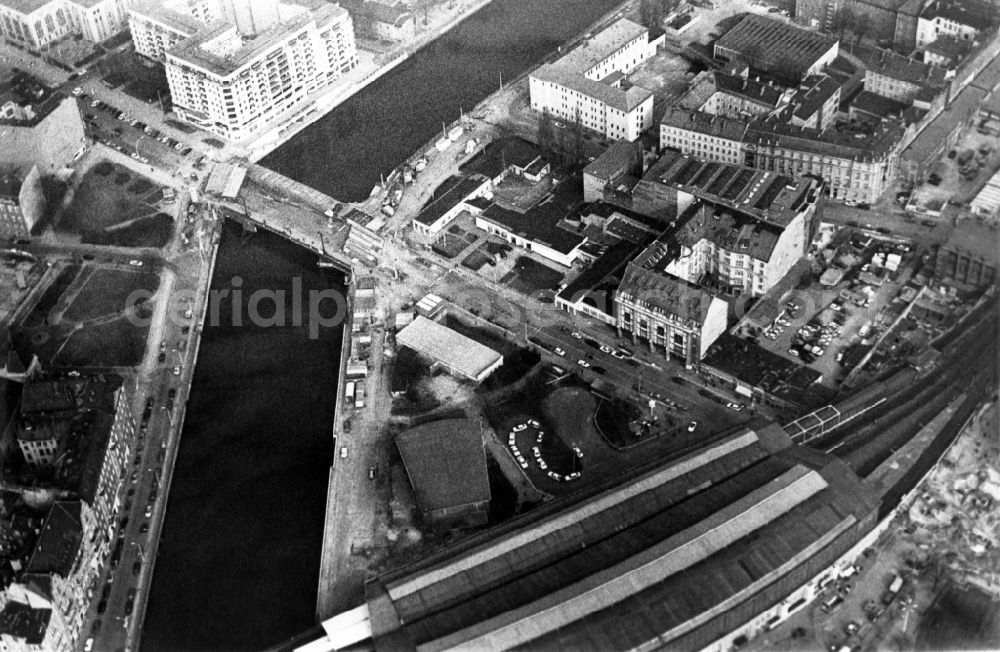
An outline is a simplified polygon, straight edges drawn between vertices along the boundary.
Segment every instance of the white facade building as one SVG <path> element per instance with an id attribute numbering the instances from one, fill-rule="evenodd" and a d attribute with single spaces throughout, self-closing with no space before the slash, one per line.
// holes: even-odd
<path id="1" fill-rule="evenodd" d="M 127 11 L 124 0 L 53 0 L 37 2 L 26 2 L 18 0 L 3 0 L 0 4 L 0 30 L 8 40 L 37 51 L 69 35 L 77 35 L 94 42 L 104 41 L 127 28 Z"/>
<path id="2" fill-rule="evenodd" d="M 654 56 L 662 38 L 650 41 L 649 29 L 623 18 L 577 47 L 554 63 L 541 66 L 530 75 L 529 84 L 531 105 L 535 110 L 547 112 L 557 118 L 574 122 L 611 140 L 634 140 L 653 124 L 653 91 L 636 86 L 622 88 L 626 76 L 645 61 Z"/>
<path id="3" fill-rule="evenodd" d="M 218 15 L 210 9 L 202 13 L 210 20 L 217 15 L 237 20 L 213 20 L 207 24 L 187 10 L 192 2 L 176 2 L 165 8 L 154 3 L 132 10 L 133 37 L 137 50 L 150 57 L 163 59 L 175 111 L 179 118 L 230 139 L 241 140 L 258 136 L 274 126 L 280 117 L 302 105 L 310 95 L 334 82 L 355 67 L 358 61 L 351 18 L 341 6 L 317 0 L 302 0 L 276 4 L 274 16 L 271 12 L 236 11 L 234 1 L 220 7 Z M 240 25 L 255 30 L 252 34 L 241 30 Z"/>

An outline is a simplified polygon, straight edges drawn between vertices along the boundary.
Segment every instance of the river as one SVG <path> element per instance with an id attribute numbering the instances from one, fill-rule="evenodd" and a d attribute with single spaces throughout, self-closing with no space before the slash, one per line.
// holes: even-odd
<path id="1" fill-rule="evenodd" d="M 328 474 L 332 458 L 331 432 L 340 345 L 340 329 L 325 330 L 317 341 L 308 338 L 307 328 L 266 328 L 232 325 L 229 302 L 222 302 L 222 325 L 204 329 L 144 626 L 143 650 L 246 650 L 266 648 L 313 626 Z M 469 110 L 498 87 L 500 76 L 512 80 L 619 3 L 613 0 L 496 0 L 316 122 L 261 162 L 266 166 L 344 201 L 364 199 L 381 174 L 395 168 L 463 110 Z M 234 225 L 226 226 L 212 288 L 229 288 L 234 275 L 243 278 L 244 297 L 255 289 L 290 289 L 292 276 L 302 277 L 304 290 L 340 284 L 334 274 L 320 274 L 312 254 L 263 231 L 243 243 Z"/>
<path id="2" fill-rule="evenodd" d="M 233 326 L 233 301 L 220 300 L 219 324 L 204 329 L 172 485 L 144 628 L 143 650 L 256 650 L 313 626 L 328 473 L 333 453 L 331 435 L 341 344 L 341 327 L 320 329 L 318 339 L 309 338 L 308 319 L 308 290 L 342 287 L 342 276 L 316 266 L 316 255 L 263 230 L 243 244 L 239 227 L 229 222 L 222 237 L 212 289 L 234 289 L 234 277 L 242 279 L 242 326 Z M 291 308 L 292 277 L 301 277 L 304 296 L 301 327 L 262 327 L 249 324 L 247 300 L 256 289 L 286 291 L 286 307 Z M 264 301 L 259 314 L 273 315 L 273 302 Z"/>
<path id="3" fill-rule="evenodd" d="M 612 0 L 495 0 L 365 88 L 260 161 L 265 166 L 342 201 L 360 201 L 366 198 L 382 174 L 387 174 L 442 131 L 442 124 L 454 121 L 499 87 L 500 79 L 511 81 L 620 3 Z"/>

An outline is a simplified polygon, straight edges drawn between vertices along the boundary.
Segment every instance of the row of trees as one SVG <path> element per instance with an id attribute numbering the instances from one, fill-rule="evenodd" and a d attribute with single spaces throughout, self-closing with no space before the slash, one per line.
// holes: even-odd
<path id="1" fill-rule="evenodd" d="M 671 13 L 679 4 L 680 0 L 640 0 L 640 22 L 645 26 L 651 28 L 662 28 L 662 23 L 665 17 Z"/>

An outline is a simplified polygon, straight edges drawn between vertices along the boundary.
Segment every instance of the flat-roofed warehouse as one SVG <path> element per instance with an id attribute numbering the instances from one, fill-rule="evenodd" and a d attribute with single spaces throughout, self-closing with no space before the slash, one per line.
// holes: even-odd
<path id="1" fill-rule="evenodd" d="M 581 496 L 552 501 L 511 522 L 468 539 L 412 565 L 379 576 L 367 583 L 367 604 L 323 622 L 327 646 L 371 639 L 376 650 L 414 649 L 422 651 L 465 649 L 611 650 L 626 649 L 730 650 L 735 640 L 761 632 L 806 605 L 876 523 L 879 499 L 843 461 L 811 449 L 793 446 L 783 430 L 761 419 L 734 433 L 719 437 L 700 451 L 656 467 L 617 486 L 606 485 L 584 490 Z"/>
<path id="2" fill-rule="evenodd" d="M 835 38 L 801 28 L 773 18 L 750 14 L 715 42 L 714 56 L 732 61 L 740 60 L 759 70 L 789 77 L 791 81 L 798 82 L 805 77 L 818 74 L 839 55 L 839 43 Z"/>
<path id="3" fill-rule="evenodd" d="M 419 315 L 415 320 L 397 334 L 397 343 L 410 348 L 432 359 L 452 373 L 479 382 L 485 380 L 489 375 L 503 364 L 503 356 L 498 352 L 467 337 L 441 324 Z"/>
<path id="4" fill-rule="evenodd" d="M 417 503 L 426 522 L 435 527 L 477 526 L 486 524 L 491 493 L 487 473 L 485 452 L 479 423 L 468 419 L 444 419 L 419 425 L 397 435 L 396 444 L 415 493 Z"/>

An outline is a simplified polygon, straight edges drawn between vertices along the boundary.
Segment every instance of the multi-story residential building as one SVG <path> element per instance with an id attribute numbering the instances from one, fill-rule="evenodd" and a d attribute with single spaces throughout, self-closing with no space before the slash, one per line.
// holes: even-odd
<path id="1" fill-rule="evenodd" d="M 94 42 L 104 41 L 127 28 L 127 12 L 124 0 L 42 0 L 35 2 L 24 2 L 17 0 L 4 0 L 0 5 L 0 29 L 7 39 L 33 50 L 37 51 L 69 35 L 77 35 Z"/>
<path id="2" fill-rule="evenodd" d="M 791 83 L 797 83 L 804 77 L 821 73 L 839 55 L 839 43 L 836 39 L 772 18 L 749 13 L 745 18 L 715 42 L 713 56 L 734 63 L 743 63 L 757 70 L 781 77 Z"/>
<path id="3" fill-rule="evenodd" d="M 627 75 L 654 55 L 664 36 L 651 39 L 649 29 L 623 18 L 579 45 L 554 63 L 542 65 L 531 74 L 529 79 L 530 101 L 532 108 L 578 124 L 611 140 L 634 140 L 653 124 L 653 91 L 636 86 L 622 87 Z"/>
<path id="4" fill-rule="evenodd" d="M 742 143 L 748 124 L 746 120 L 730 117 L 721 117 L 704 112 L 672 108 L 667 110 L 661 122 L 660 137 L 660 149 L 672 148 L 699 158 L 726 163 L 741 164 L 743 160 L 743 152 Z"/>
<path id="5" fill-rule="evenodd" d="M 37 165 L 33 165 L 23 180 L 9 175 L 0 178 L 0 237 L 20 239 L 30 236 L 32 228 L 43 219 L 45 204 L 41 181 L 41 175 Z"/>
<path id="6" fill-rule="evenodd" d="M 785 114 L 788 124 L 820 130 L 825 130 L 832 125 L 837 115 L 841 98 L 841 88 L 839 84 L 827 75 L 815 75 L 807 78 L 801 83 L 789 100 Z"/>
<path id="7" fill-rule="evenodd" d="M 377 0 L 341 0 L 341 5 L 350 13 L 354 23 L 356 35 L 371 39 L 391 41 L 409 41 L 415 37 L 416 21 L 414 16 L 407 4 L 401 1 L 392 2 Z"/>
<path id="8" fill-rule="evenodd" d="M 118 376 L 90 377 L 83 376 L 74 378 L 40 378 L 26 382 L 22 393 L 21 420 L 17 434 L 19 446 L 35 467 L 53 466 L 54 485 L 82 501 L 84 517 L 109 541 L 113 533 L 115 516 L 120 506 L 120 497 L 117 490 L 124 476 L 130 457 L 135 427 L 130 407 L 131 395 L 128 385 Z"/>
<path id="9" fill-rule="evenodd" d="M 864 89 L 882 96 L 908 104 L 914 103 L 925 108 L 947 89 L 947 72 L 941 68 L 881 49 L 864 46 L 856 46 L 852 53 L 865 65 Z"/>
<path id="10" fill-rule="evenodd" d="M 191 3 L 175 2 L 165 7 L 151 3 L 132 9 L 131 16 L 137 50 L 148 56 L 164 60 L 174 108 L 179 118 L 225 137 L 240 140 L 259 136 L 275 126 L 279 118 L 301 107 L 311 95 L 336 81 L 356 66 L 358 61 L 351 18 L 341 6 L 317 0 L 291 0 L 274 4 L 274 12 L 245 9 L 242 1 L 222 2 L 220 11 L 214 13 L 200 4 L 202 15 L 213 18 L 219 15 L 225 18 L 204 24 L 192 13 L 185 14 Z"/>
<path id="11" fill-rule="evenodd" d="M 176 44 L 192 36 L 221 15 L 217 7 L 207 2 L 190 2 L 186 0 L 173 0 L 162 3 L 155 0 L 141 0 L 134 4 L 129 12 L 129 25 L 134 46 L 137 53 L 161 62 L 165 60 L 167 50 Z"/>
<path id="12" fill-rule="evenodd" d="M 923 47 L 942 37 L 948 36 L 967 41 L 975 40 L 979 33 L 989 30 L 995 35 L 998 12 L 997 6 L 979 0 L 932 0 L 919 15 L 917 23 L 916 46 Z"/>
<path id="13" fill-rule="evenodd" d="M 816 203 L 823 185 L 813 177 L 792 177 L 771 172 L 765 172 L 707 161 L 668 151 L 648 170 L 641 183 L 660 188 L 660 199 L 677 218 L 670 238 L 663 241 L 671 247 L 670 260 L 664 268 L 666 272 L 690 282 L 709 286 L 726 295 L 762 296 L 777 284 L 805 253 L 813 231 Z"/>
<path id="14" fill-rule="evenodd" d="M 749 122 L 672 108 L 665 114 L 661 127 L 660 148 L 673 148 L 700 158 L 718 162 L 740 164 L 756 169 L 794 176 L 811 174 L 823 179 L 827 185 L 827 192 L 836 200 L 873 203 L 888 188 L 896 174 L 899 147 L 904 131 L 902 124 L 890 122 L 859 130 L 829 128 L 822 131 L 771 121 Z"/>
<path id="15" fill-rule="evenodd" d="M 778 110 L 787 100 L 785 92 L 779 87 L 775 87 L 773 83 L 762 82 L 757 78 L 751 79 L 745 67 L 741 74 L 730 74 L 722 72 L 715 72 L 712 77 L 714 88 L 702 105 L 693 108 L 714 115 L 737 118 L 746 117 L 764 117 Z"/>
<path id="16" fill-rule="evenodd" d="M 727 328 L 728 303 L 697 285 L 672 275 L 666 269 L 672 261 L 668 236 L 662 236 L 627 265 L 619 287 L 614 296 L 614 312 L 619 336 L 628 335 L 635 343 L 644 342 L 650 349 L 679 360 L 689 366 L 696 366 L 712 344 Z"/>
<path id="17" fill-rule="evenodd" d="M 33 648 L 56 652 L 68 652 L 79 648 L 82 642 L 83 623 L 90 605 L 94 587 L 101 568 L 99 542 L 103 540 L 86 517 L 82 504 L 78 501 L 56 501 L 51 506 L 26 567 L 6 589 L 5 595 L 8 602 L 26 606 L 42 613 L 29 614 L 47 626 L 42 639 L 52 647 Z M 36 639 L 41 632 L 31 632 Z M 48 610 L 48 618 L 43 617 Z"/>
<path id="18" fill-rule="evenodd" d="M 41 174 L 49 174 L 68 166 L 84 149 L 86 141 L 82 117 L 76 99 L 52 96 L 40 104 L 21 106 L 5 112 L 5 117 L 0 118 L 0 129 L 3 133 L 3 145 L 0 149 L 0 165 L 7 169 L 16 169 L 25 173 L 37 165 Z"/>

